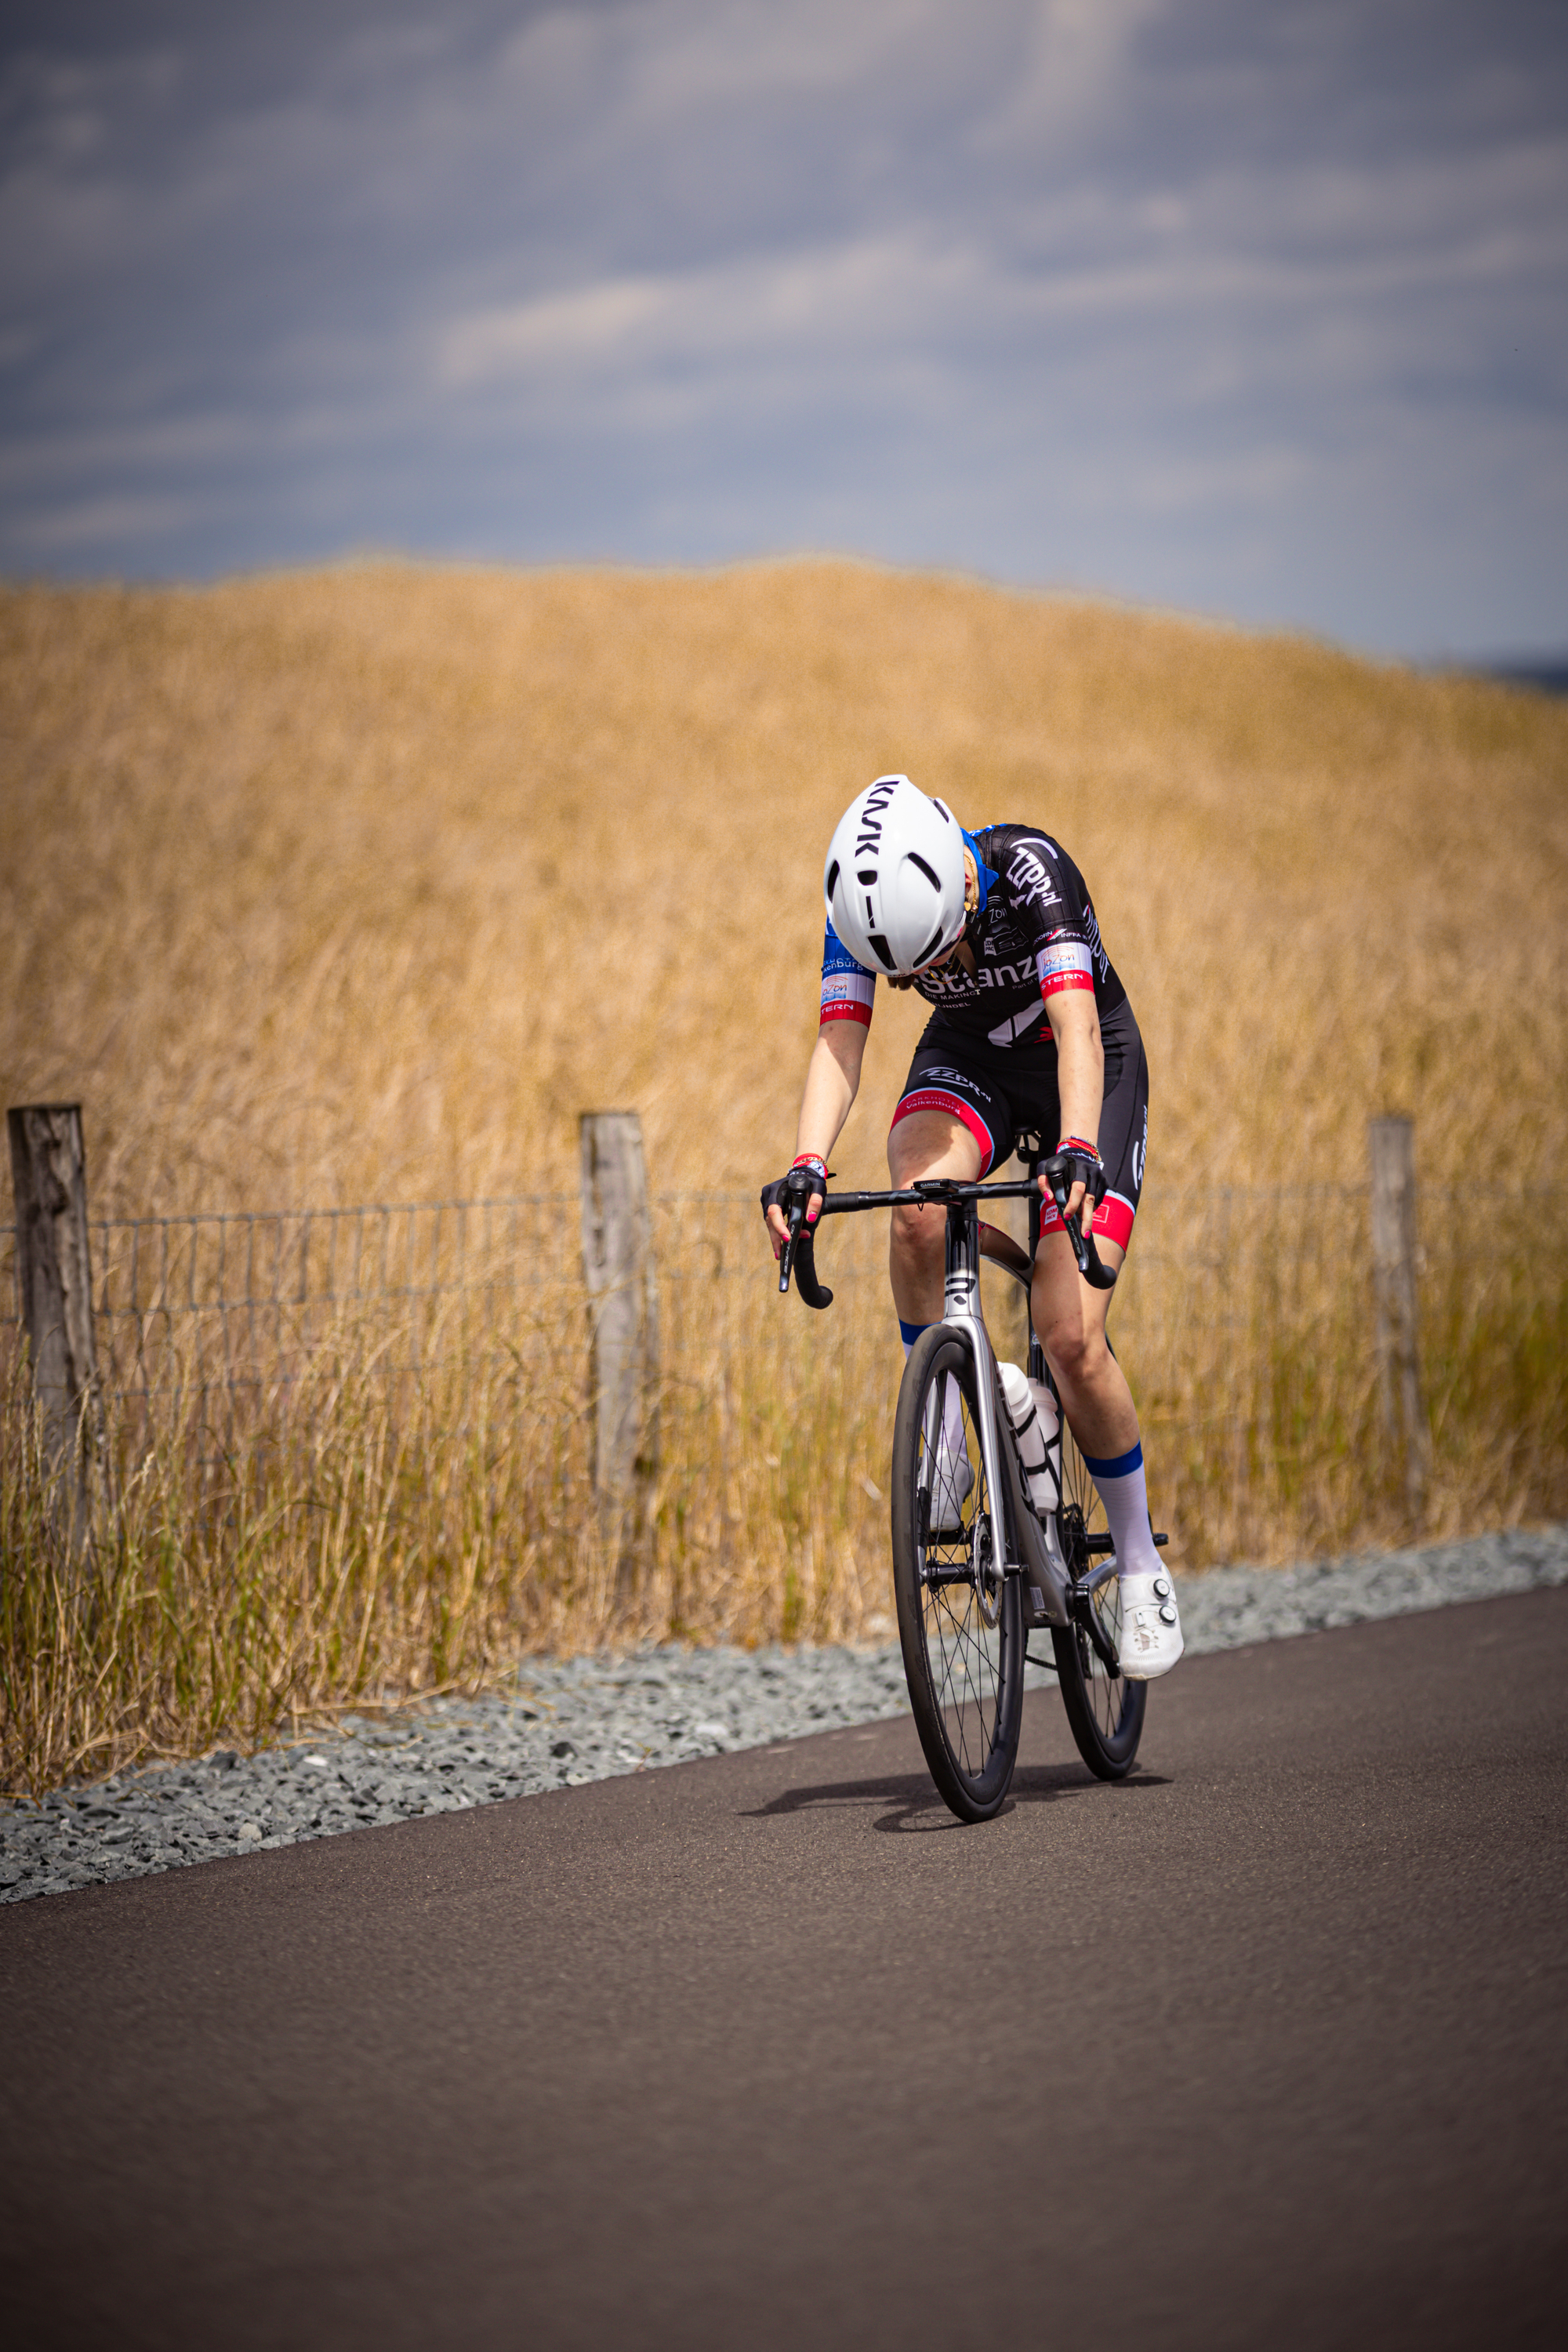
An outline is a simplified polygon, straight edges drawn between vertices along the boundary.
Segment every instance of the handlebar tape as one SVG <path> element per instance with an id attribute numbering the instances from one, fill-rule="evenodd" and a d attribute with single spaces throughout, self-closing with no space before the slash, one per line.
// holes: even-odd
<path id="1" fill-rule="evenodd" d="M 794 1271 L 796 1289 L 804 1303 L 814 1309 L 824 1309 L 831 1305 L 835 1293 L 818 1281 L 815 1266 L 813 1228 L 803 1226 L 795 1242 L 794 1258 Z"/>

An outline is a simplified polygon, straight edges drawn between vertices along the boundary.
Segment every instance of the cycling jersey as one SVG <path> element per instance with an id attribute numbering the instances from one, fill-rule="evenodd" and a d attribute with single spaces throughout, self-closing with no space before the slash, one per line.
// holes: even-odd
<path id="1" fill-rule="evenodd" d="M 964 929 L 977 969 L 972 976 L 955 955 L 944 971 L 921 974 L 911 983 L 934 1009 L 915 1054 L 891 1123 L 925 1110 L 940 1110 L 968 1127 L 980 1150 L 982 1178 L 1009 1157 L 1020 1129 L 1037 1130 L 1049 1150 L 1061 1133 L 1056 1045 L 1047 1010 L 1051 997 L 1067 989 L 1094 990 L 1104 1061 L 1104 1087 L 1098 1138 L 1109 1190 L 1093 1217 L 1096 1233 L 1127 1248 L 1141 1196 L 1148 1133 L 1148 1074 L 1142 1042 L 1124 987 L 1108 958 L 1085 879 L 1058 842 L 1033 826 L 994 825 L 963 837 L 976 862 L 981 898 Z M 870 1022 L 877 977 L 848 952 L 828 924 L 825 942 L 820 1019 Z M 1042 1218 L 1042 1232 L 1056 1230 L 1062 1222 L 1053 1204 Z"/>
<path id="2" fill-rule="evenodd" d="M 1054 1061 L 1055 1044 L 1045 1009 L 1051 996 L 1068 989 L 1092 989 L 1102 1017 L 1124 1003 L 1126 992 L 1106 952 L 1086 882 L 1071 858 L 1049 835 L 1026 825 L 994 825 L 963 836 L 976 861 L 981 900 L 964 931 L 977 968 L 973 976 L 955 955 L 942 971 L 921 973 L 910 983 L 934 1009 L 945 1028 L 961 1031 L 998 1050 L 1043 1048 Z M 840 942 L 829 921 L 825 938 L 820 1019 L 871 1022 L 876 976 Z"/>

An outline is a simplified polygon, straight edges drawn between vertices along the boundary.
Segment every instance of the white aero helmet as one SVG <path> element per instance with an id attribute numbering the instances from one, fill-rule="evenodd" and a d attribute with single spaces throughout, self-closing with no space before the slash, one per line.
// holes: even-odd
<path id="1" fill-rule="evenodd" d="M 924 796 L 905 775 L 883 775 L 853 801 L 834 832 L 823 880 L 827 916 L 838 939 L 868 971 L 905 978 L 950 951 L 963 931 L 965 918 L 963 839 L 959 824 L 942 802 Z"/>

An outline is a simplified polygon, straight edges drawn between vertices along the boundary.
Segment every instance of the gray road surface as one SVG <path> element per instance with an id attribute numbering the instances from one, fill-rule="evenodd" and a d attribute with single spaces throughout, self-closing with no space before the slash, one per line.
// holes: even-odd
<path id="1" fill-rule="evenodd" d="M 1143 1772 L 1121 1789 L 1094 1784 L 1076 1762 L 1055 1696 L 1031 1696 L 1015 1804 L 992 1826 L 960 1829 L 933 1799 L 909 1722 L 890 1722 L 12 1906 L 0 1916 L 0 2248 L 9 2340 L 28 2347 L 1421 2347 L 1557 2344 L 1567 2270 L 1564 1789 L 1568 1594 L 1559 1589 L 1193 1659 L 1152 1696 Z"/>

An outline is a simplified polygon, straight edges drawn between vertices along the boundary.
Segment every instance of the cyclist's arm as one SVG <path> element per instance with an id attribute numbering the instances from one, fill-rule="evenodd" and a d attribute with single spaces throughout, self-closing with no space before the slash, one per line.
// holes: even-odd
<path id="1" fill-rule="evenodd" d="M 797 1126 L 796 1155 L 814 1154 L 826 1161 L 846 1122 L 858 1091 L 868 1031 L 859 1020 L 836 1019 L 823 1023 L 809 1063 Z M 775 1257 L 788 1233 L 783 1213 L 775 1206 L 767 1211 L 767 1223 L 774 1243 Z"/>
<path id="2" fill-rule="evenodd" d="M 1047 1013 L 1057 1046 L 1061 1137 L 1048 1139 L 1051 1145 L 1071 1135 L 1094 1143 L 1098 1136 L 1104 1088 L 1104 1057 L 1095 996 L 1092 990 L 1071 986 L 1054 991 L 1046 999 Z M 1089 1233 L 1093 1206 L 1081 1181 L 1068 1194 L 1068 1215 L 1079 1213 L 1083 1232 Z"/>

